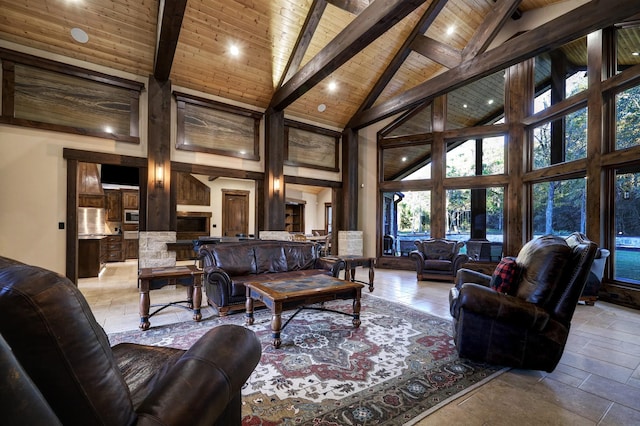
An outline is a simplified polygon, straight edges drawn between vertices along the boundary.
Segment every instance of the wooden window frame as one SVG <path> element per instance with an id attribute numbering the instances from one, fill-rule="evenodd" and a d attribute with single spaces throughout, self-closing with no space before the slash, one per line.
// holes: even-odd
<path id="1" fill-rule="evenodd" d="M 0 60 L 2 64 L 2 113 L 0 117 L 0 123 L 26 127 L 89 136 L 136 144 L 140 144 L 139 131 L 139 98 L 144 87 L 143 83 L 121 78 L 74 66 L 6 49 L 0 47 Z M 51 72 L 104 84 L 123 89 L 128 89 L 131 95 L 129 135 L 116 134 L 89 129 L 23 119 L 15 117 L 15 64 L 32 67 Z"/>
<path id="2" fill-rule="evenodd" d="M 341 136 L 340 132 L 335 131 L 291 120 L 285 119 L 284 122 L 285 140 L 284 165 L 305 167 L 309 168 L 334 172 L 339 172 L 339 148 Z M 327 166 L 313 163 L 291 160 L 289 157 L 290 148 L 289 143 L 289 132 L 291 128 L 293 128 L 317 134 L 334 138 L 335 143 L 333 153 L 333 166 Z"/>
<path id="3" fill-rule="evenodd" d="M 176 149 L 190 151 L 207 153 L 258 161 L 260 160 L 259 151 L 259 127 L 263 114 L 252 110 L 239 107 L 175 91 L 173 91 L 177 104 L 177 128 Z M 187 143 L 185 128 L 185 108 L 187 104 L 193 105 L 242 116 L 252 118 L 254 122 L 253 132 L 254 136 L 252 152 L 243 153 L 208 147 Z"/>

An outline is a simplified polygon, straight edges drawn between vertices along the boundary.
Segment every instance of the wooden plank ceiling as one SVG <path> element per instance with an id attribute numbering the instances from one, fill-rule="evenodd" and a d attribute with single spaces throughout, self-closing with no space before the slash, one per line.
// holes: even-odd
<path id="1" fill-rule="evenodd" d="M 9 47 L 14 43 L 41 51 L 142 76 L 153 74 L 160 79 L 169 78 L 173 84 L 265 110 L 269 107 L 284 109 L 287 116 L 341 129 L 351 122 L 368 123 L 371 117 L 362 114 L 376 105 L 386 115 L 404 101 L 403 94 L 485 52 L 502 27 L 527 14 L 566 3 L 585 4 L 579 0 L 340 0 L 0 0 L 0 39 Z M 80 28 L 89 35 L 88 43 L 77 43 L 71 36 L 71 28 Z M 498 104 L 484 111 L 477 111 L 476 117 L 492 117 Z M 629 31 L 624 42 L 632 45 L 639 37 L 637 32 Z M 638 57 L 628 54 L 628 61 L 638 64 Z M 232 56 L 232 46 L 238 47 L 239 56 Z M 470 125 L 461 118 L 457 126 Z M 638 13 L 636 5 L 628 14 Z M 583 51 L 572 55 L 581 58 Z"/>

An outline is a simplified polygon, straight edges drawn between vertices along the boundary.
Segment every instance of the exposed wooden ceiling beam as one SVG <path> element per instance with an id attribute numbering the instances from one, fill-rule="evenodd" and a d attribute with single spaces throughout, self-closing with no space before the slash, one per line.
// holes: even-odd
<path id="1" fill-rule="evenodd" d="M 270 108 L 277 110 L 283 110 L 289 105 L 354 56 L 385 32 L 422 4 L 426 0 L 389 0 L 387 1 L 377 1 L 370 5 L 316 55 L 280 88 L 275 92 L 272 98 Z"/>
<path id="2" fill-rule="evenodd" d="M 414 40 L 410 47 L 414 51 L 448 68 L 453 68 L 461 64 L 462 59 L 462 55 L 461 51 L 453 48 L 443 43 L 423 35 L 418 35 Z"/>
<path id="3" fill-rule="evenodd" d="M 282 77 L 277 87 L 279 88 L 297 72 L 315 31 L 321 19 L 327 4 L 327 0 L 314 0 L 311 6 L 306 18 L 291 55 L 289 59 Z"/>
<path id="4" fill-rule="evenodd" d="M 448 0 L 433 0 L 429 6 L 415 26 L 410 34 L 375 84 L 359 108 L 357 114 L 372 106 L 411 52 L 410 45 L 416 36 L 424 34 L 435 20 L 440 12 L 447 3 Z"/>
<path id="5" fill-rule="evenodd" d="M 521 0 L 498 0 L 492 12 L 487 16 L 462 52 L 462 61 L 465 61 L 484 52 L 495 38 L 503 26 L 507 21 L 517 10 Z"/>
<path id="6" fill-rule="evenodd" d="M 159 81 L 168 81 L 177 45 L 181 27 L 186 8 L 187 0 L 162 0 L 159 5 L 159 14 L 158 19 L 160 28 L 159 28 L 156 46 L 156 52 L 154 72 L 154 77 Z"/>
<path id="7" fill-rule="evenodd" d="M 353 14 L 357 16 L 365 10 L 373 0 L 327 0 L 327 2 L 332 4 L 335 6 Z"/>
<path id="8" fill-rule="evenodd" d="M 425 101 L 474 81 L 512 65 L 563 45 L 596 30 L 615 24 L 640 11 L 640 2 L 630 2 L 626 0 L 593 0 L 551 21 L 506 42 L 496 48 L 463 62 L 460 66 L 445 72 L 399 95 L 355 115 L 346 127 L 358 129 L 369 125 L 420 104 Z"/>

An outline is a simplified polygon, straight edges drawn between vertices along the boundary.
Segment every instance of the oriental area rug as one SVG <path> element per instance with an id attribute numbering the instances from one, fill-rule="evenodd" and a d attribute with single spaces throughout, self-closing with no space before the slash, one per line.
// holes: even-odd
<path id="1" fill-rule="evenodd" d="M 353 328 L 350 316 L 323 310 L 303 310 L 288 323 L 282 332 L 282 346 L 277 350 L 271 345 L 270 312 L 265 309 L 255 312 L 255 324 L 251 326 L 262 343 L 262 359 L 243 388 L 243 425 L 411 425 L 445 404 L 493 378 L 502 372 L 501 368 L 459 359 L 452 338 L 451 322 L 363 293 L 360 328 Z M 239 313 L 223 317 L 210 317 L 198 323 L 191 321 L 152 328 L 145 332 L 135 331 L 109 334 L 111 345 L 123 342 L 130 342 L 187 349 L 210 328 L 223 324 L 244 324 L 244 315 Z M 351 301 L 336 301 L 325 304 L 325 308 L 351 313 Z M 283 312 L 283 323 L 295 312 Z"/>

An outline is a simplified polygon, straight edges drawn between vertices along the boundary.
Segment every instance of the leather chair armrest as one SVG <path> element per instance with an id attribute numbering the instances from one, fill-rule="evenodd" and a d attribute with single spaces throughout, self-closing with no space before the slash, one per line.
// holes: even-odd
<path id="1" fill-rule="evenodd" d="M 460 269 L 463 264 L 469 261 L 469 256 L 466 254 L 456 254 L 458 255 L 454 256 L 453 263 L 453 271 L 455 272 Z"/>
<path id="2" fill-rule="evenodd" d="M 468 283 L 472 283 L 479 284 L 488 288 L 492 277 L 480 272 L 469 269 L 462 268 L 457 271 L 455 282 L 455 287 L 459 290 L 463 284 Z"/>
<path id="3" fill-rule="evenodd" d="M 0 335 L 0 383 L 0 411 L 2 415 L 2 424 L 9 425 L 35 425 L 39 424 L 55 426 L 62 424 L 55 414 L 42 394 L 25 371 L 2 335 Z"/>
<path id="4" fill-rule="evenodd" d="M 466 283 L 461 287 L 455 304 L 454 317 L 459 315 L 460 310 L 464 309 L 483 316 L 502 322 L 516 326 L 539 331 L 543 330 L 547 324 L 550 318 L 548 312 L 534 304 L 525 301 L 519 298 L 496 292 L 490 288 L 481 285 L 470 283 Z"/>
<path id="5" fill-rule="evenodd" d="M 209 331 L 196 342 L 180 359 L 165 376 L 156 383 L 153 389 L 137 410 L 138 418 L 137 425 L 163 425 L 174 424 L 211 425 L 224 413 L 228 405 L 238 394 L 259 361 L 261 356 L 261 345 L 254 332 L 241 326 L 231 325 L 222 325 Z"/>
<path id="6" fill-rule="evenodd" d="M 318 269 L 322 269 L 330 271 L 332 277 L 338 277 L 339 272 L 345 269 L 345 262 L 342 260 L 334 257 L 328 258 L 324 257 L 316 258 L 316 266 Z"/>
<path id="7" fill-rule="evenodd" d="M 213 266 L 211 267 L 205 267 L 203 270 L 205 281 L 211 284 L 217 285 L 221 285 L 229 289 L 232 283 L 231 277 L 222 269 Z"/>
<path id="8" fill-rule="evenodd" d="M 416 271 L 419 277 L 421 276 L 424 265 L 425 260 L 426 260 L 424 255 L 421 251 L 417 250 L 414 250 L 409 253 L 409 257 L 415 260 L 416 264 Z"/>
<path id="9" fill-rule="evenodd" d="M 422 265 L 425 259 L 424 255 L 421 251 L 417 250 L 414 250 L 409 253 L 409 256 L 418 262 Z"/>

